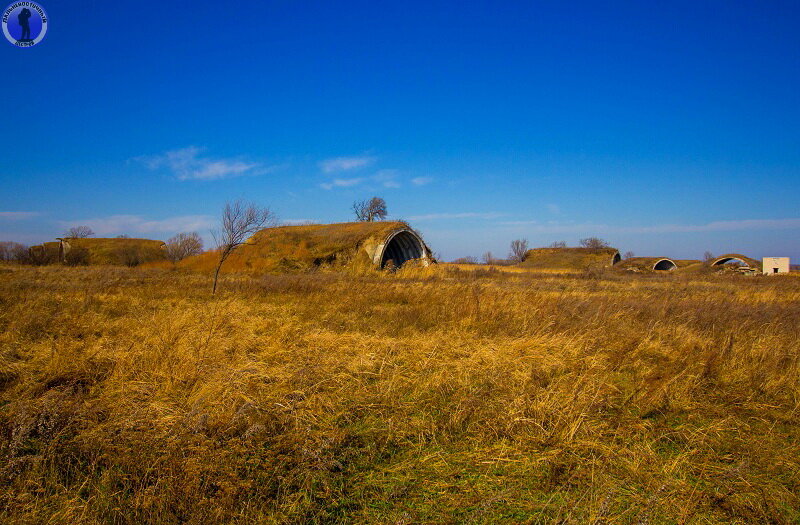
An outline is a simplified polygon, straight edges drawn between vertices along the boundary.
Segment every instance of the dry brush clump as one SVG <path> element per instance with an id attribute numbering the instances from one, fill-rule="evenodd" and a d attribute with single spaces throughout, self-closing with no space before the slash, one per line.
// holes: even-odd
<path id="1" fill-rule="evenodd" d="M 461 269 L 444 267 L 358 275 L 331 273 L 265 276 L 228 275 L 221 294 L 211 297 L 206 275 L 153 269 L 39 267 L 0 273 L 0 479 L 0 521 L 93 523 L 192 522 L 654 522 L 794 522 L 800 518 L 800 427 L 797 422 L 800 280 L 610 273 L 565 275 Z"/>

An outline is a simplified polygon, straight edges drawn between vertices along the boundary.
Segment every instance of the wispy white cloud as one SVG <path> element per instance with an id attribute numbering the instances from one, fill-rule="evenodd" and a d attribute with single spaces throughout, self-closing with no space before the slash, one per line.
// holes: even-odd
<path id="1" fill-rule="evenodd" d="M 40 212 L 14 211 L 7 211 L 5 212 L 0 212 L 0 220 L 6 220 L 15 221 L 31 219 L 40 215 Z"/>
<path id="2" fill-rule="evenodd" d="M 561 214 L 561 210 L 560 208 L 557 204 L 551 203 L 546 205 L 547 210 L 552 214 L 557 215 Z"/>
<path id="3" fill-rule="evenodd" d="M 426 185 L 432 182 L 433 182 L 434 179 L 430 177 L 417 177 L 412 179 L 411 178 L 411 183 L 415 185 L 416 186 L 421 186 Z"/>
<path id="4" fill-rule="evenodd" d="M 505 215 L 505 214 L 493 212 L 485 213 L 466 212 L 462 213 L 438 213 L 422 215 L 412 216 L 407 219 L 417 221 L 443 220 L 458 219 L 465 219 L 472 218 L 489 220 L 499 218 Z"/>
<path id="5" fill-rule="evenodd" d="M 335 188 L 347 188 L 370 183 L 379 185 L 383 187 L 392 189 L 402 187 L 398 179 L 397 170 L 387 169 L 378 171 L 375 175 L 367 177 L 341 178 L 335 178 L 328 182 L 322 183 L 318 186 L 326 190 L 331 190 Z"/>
<path id="6" fill-rule="evenodd" d="M 391 169 L 385 169 L 379 171 L 371 178 L 376 182 L 387 188 L 397 188 L 401 187 L 401 183 L 397 180 L 398 174 L 397 170 Z"/>
<path id="7" fill-rule="evenodd" d="M 372 164 L 377 160 L 376 157 L 367 155 L 361 155 L 359 156 L 346 156 L 327 159 L 319 162 L 320 169 L 325 173 L 330 173 L 347 171 L 368 166 Z"/>
<path id="8" fill-rule="evenodd" d="M 259 162 L 248 161 L 240 158 L 212 158 L 200 156 L 204 149 L 195 146 L 173 150 L 157 156 L 141 157 L 135 159 L 144 163 L 148 168 L 153 170 L 165 168 L 172 172 L 180 180 L 213 180 L 231 177 L 262 175 L 274 170 L 276 166 L 267 166 Z"/>
<path id="9" fill-rule="evenodd" d="M 7 241 L 11 241 L 26 244 L 40 244 L 40 243 L 52 240 L 53 239 L 49 235 L 38 233 L 26 233 L 14 231 L 7 231 L 0 229 L 0 239 Z"/>
<path id="10" fill-rule="evenodd" d="M 365 180 L 363 178 L 359 178 L 341 179 L 337 178 L 328 183 L 323 183 L 319 185 L 324 189 L 330 190 L 336 187 L 351 187 L 359 184 Z"/>
<path id="11" fill-rule="evenodd" d="M 505 226 L 524 226 L 527 231 L 539 233 L 594 233 L 647 234 L 672 233 L 758 231 L 800 229 L 800 218 L 790 218 L 786 219 L 753 219 L 722 221 L 714 221 L 709 223 L 696 225 L 686 225 L 670 224 L 643 226 L 616 226 L 604 224 L 588 223 L 567 223 L 531 221 L 503 221 L 498 224 Z"/>
<path id="12" fill-rule="evenodd" d="M 216 225 L 213 217 L 205 215 L 194 215 L 178 216 L 155 220 L 135 215 L 114 215 L 109 217 L 85 219 L 69 221 L 60 221 L 60 225 L 64 228 L 83 225 L 88 226 L 99 236 L 127 234 L 171 233 L 206 230 Z"/>
<path id="13" fill-rule="evenodd" d="M 552 221 L 543 222 L 537 221 L 505 221 L 497 223 L 502 226 L 517 227 L 524 227 L 525 231 L 530 233 L 557 234 L 580 233 L 589 234 L 612 233 L 619 232 L 619 230 L 605 225 L 590 223 L 560 223 Z"/>
<path id="14" fill-rule="evenodd" d="M 317 224 L 318 221 L 311 219 L 287 219 L 282 221 L 282 225 L 291 226 L 302 225 Z"/>
<path id="15" fill-rule="evenodd" d="M 651 226 L 635 227 L 630 229 L 636 233 L 661 233 L 700 232 L 731 231 L 772 230 L 800 229 L 800 218 L 789 218 L 787 219 L 753 219 L 722 221 L 716 221 L 701 225 L 676 225 L 672 224 Z"/>

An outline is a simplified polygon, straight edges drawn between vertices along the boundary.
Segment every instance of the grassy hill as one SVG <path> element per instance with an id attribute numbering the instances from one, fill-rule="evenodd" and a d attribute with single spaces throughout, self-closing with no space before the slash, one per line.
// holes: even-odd
<path id="1" fill-rule="evenodd" d="M 98 265 L 122 265 L 133 266 L 151 261 L 166 260 L 166 254 L 163 241 L 137 238 L 84 238 L 80 239 L 66 239 L 65 242 L 69 243 L 70 247 L 65 257 L 69 260 L 72 253 L 83 252 L 88 256 L 87 264 Z"/>
<path id="2" fill-rule="evenodd" d="M 225 264 L 222 271 L 229 272 L 289 273 L 325 267 L 345 267 L 365 269 L 372 267 L 371 252 L 381 242 L 393 232 L 410 228 L 406 223 L 395 221 L 380 221 L 274 227 L 260 231 L 234 253 Z M 213 271 L 219 255 L 214 251 L 189 258 L 179 263 L 180 267 L 198 271 Z"/>
<path id="3" fill-rule="evenodd" d="M 62 258 L 69 264 L 76 265 L 117 265 L 134 266 L 149 262 L 167 260 L 163 242 L 158 240 L 131 238 L 67 238 L 62 241 L 47 242 L 42 245 L 31 247 L 31 254 L 35 263 L 42 264 L 51 264 L 61 262 Z M 62 254 L 62 243 L 64 250 Z"/>
<path id="4" fill-rule="evenodd" d="M 523 267 L 546 269 L 562 269 L 579 270 L 603 268 L 612 266 L 614 259 L 620 253 L 614 248 L 536 248 L 528 251 L 524 261 L 519 265 Z"/>

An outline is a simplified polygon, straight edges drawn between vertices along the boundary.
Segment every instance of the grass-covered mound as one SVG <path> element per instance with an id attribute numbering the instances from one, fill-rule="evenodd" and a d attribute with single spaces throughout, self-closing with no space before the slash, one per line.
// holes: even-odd
<path id="1" fill-rule="evenodd" d="M 653 271 L 654 264 L 666 258 L 662 257 L 630 257 L 619 262 L 615 267 L 621 270 L 634 271 Z"/>
<path id="2" fill-rule="evenodd" d="M 117 265 L 134 266 L 148 262 L 166 260 L 166 254 L 163 242 L 158 240 L 130 238 L 70 238 L 64 240 L 64 258 L 68 264 L 111 265 Z"/>
<path id="3" fill-rule="evenodd" d="M 671 259 L 678 267 L 680 269 L 691 267 L 695 267 L 703 264 L 703 261 L 694 259 Z"/>
<path id="4" fill-rule="evenodd" d="M 567 248 L 535 248 L 528 251 L 524 260 L 520 265 L 524 267 L 547 269 L 564 269 L 577 270 L 596 269 L 610 267 L 619 259 L 619 251 L 614 248 L 591 248 L 569 247 Z"/>
<path id="5" fill-rule="evenodd" d="M 238 248 L 223 266 L 223 272 L 241 272 L 254 271 L 264 273 L 300 272 L 322 267 L 372 268 L 374 251 L 393 232 L 410 229 L 406 223 L 397 221 L 380 222 L 361 222 L 274 227 L 262 230 L 254 235 L 246 244 Z M 218 262 L 218 252 L 212 251 L 182 261 L 178 266 L 198 271 L 212 271 Z"/>
<path id="6" fill-rule="evenodd" d="M 37 245 L 29 247 L 29 256 L 31 263 L 39 265 L 60 263 L 62 259 L 61 250 L 61 243 L 57 241 L 46 242 L 41 245 Z"/>
<path id="7" fill-rule="evenodd" d="M 71 265 L 114 265 L 135 266 L 149 262 L 166 260 L 166 254 L 164 242 L 157 240 L 133 238 L 64 238 L 63 240 L 44 243 L 30 248 L 31 261 L 35 264 L 53 264 L 61 262 Z"/>

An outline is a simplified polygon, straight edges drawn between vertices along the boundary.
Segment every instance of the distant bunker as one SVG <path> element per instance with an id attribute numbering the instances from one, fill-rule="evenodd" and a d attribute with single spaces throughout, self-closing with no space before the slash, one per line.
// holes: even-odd
<path id="1" fill-rule="evenodd" d="M 39 264 L 50 264 L 60 262 L 75 265 L 114 265 L 135 266 L 143 263 L 166 260 L 165 243 L 158 240 L 127 238 L 60 238 L 56 241 L 30 247 L 31 258 Z"/>
<path id="2" fill-rule="evenodd" d="M 581 270 L 611 267 L 620 262 L 621 258 L 618 250 L 614 248 L 582 248 L 578 247 L 572 248 L 567 247 L 563 248 L 535 248 L 528 251 L 521 266 L 530 268 L 553 269 L 564 269 Z"/>
<path id="3" fill-rule="evenodd" d="M 673 271 L 679 267 L 679 262 L 665 257 L 631 257 L 620 262 L 617 266 L 623 270 L 644 272 L 655 271 Z"/>
<path id="4" fill-rule="evenodd" d="M 242 272 L 285 273 L 309 271 L 321 268 L 360 268 L 395 269 L 411 264 L 426 266 L 432 262 L 431 252 L 420 235 L 406 223 L 397 221 L 379 221 L 330 224 L 315 224 L 267 228 L 256 233 L 232 254 L 222 269 L 227 272 Z M 217 252 L 210 252 L 181 261 L 180 266 L 201 271 L 212 270 L 218 258 Z"/>
<path id="5" fill-rule="evenodd" d="M 664 258 L 655 263 L 652 270 L 666 271 L 673 270 L 677 268 L 676 263 L 669 259 Z"/>
<path id="6" fill-rule="evenodd" d="M 732 253 L 723 255 L 716 258 L 711 262 L 710 266 L 720 266 L 731 263 L 740 263 L 748 268 L 757 269 L 761 269 L 761 263 L 758 261 L 749 257 L 739 254 Z"/>

